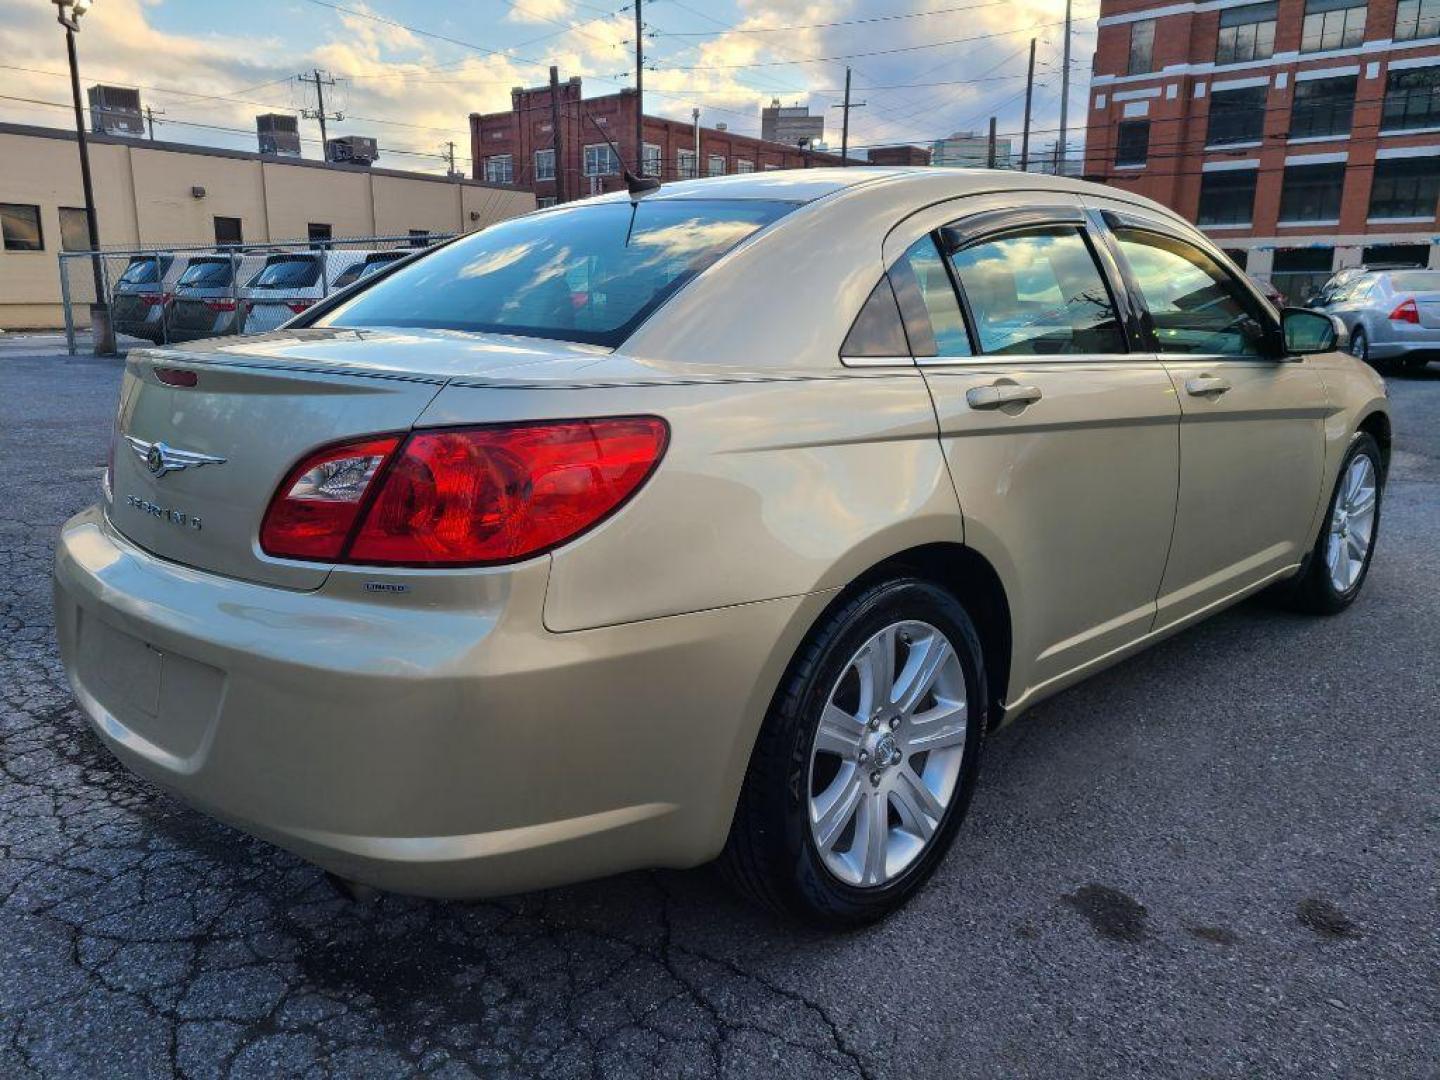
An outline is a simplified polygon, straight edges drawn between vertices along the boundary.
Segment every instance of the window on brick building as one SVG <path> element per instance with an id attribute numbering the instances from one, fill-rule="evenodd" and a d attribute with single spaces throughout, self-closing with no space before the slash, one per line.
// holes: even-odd
<path id="1" fill-rule="evenodd" d="M 1345 135 L 1350 132 L 1357 84 L 1356 75 L 1341 77 L 1305 80 L 1296 82 L 1289 133 L 1290 139 Z"/>
<path id="2" fill-rule="evenodd" d="M 1367 10 L 1365 0 L 1306 0 L 1300 52 L 1304 53 L 1356 47 L 1363 42 Z"/>
<path id="3" fill-rule="evenodd" d="M 592 144 L 584 146 L 584 162 L 583 169 L 585 177 L 618 175 L 621 169 L 615 153 L 608 144 Z"/>
<path id="4" fill-rule="evenodd" d="M 1224 255 L 1240 270 L 1245 270 L 1248 264 L 1248 249 L 1234 249 L 1228 248 L 1222 250 Z"/>
<path id="5" fill-rule="evenodd" d="M 1346 162 L 1288 165 L 1283 171 L 1279 219 L 1283 222 L 1338 222 L 1346 168 Z"/>
<path id="6" fill-rule="evenodd" d="M 1155 20 L 1149 19 L 1131 23 L 1127 73 L 1132 74 L 1146 73 L 1153 70 L 1153 47 L 1155 32 Z"/>
<path id="7" fill-rule="evenodd" d="M 1273 55 L 1277 12 L 1277 2 L 1268 2 L 1221 10 L 1215 60 L 1217 64 L 1244 62 L 1269 58 Z"/>
<path id="8" fill-rule="evenodd" d="M 1229 169 L 1202 173 L 1197 223 L 1201 225 L 1248 225 L 1252 223 L 1258 170 L 1259 169 Z"/>
<path id="9" fill-rule="evenodd" d="M 1397 7 L 1393 39 L 1399 41 L 1440 36 L 1440 0 L 1399 0 Z"/>
<path id="10" fill-rule="evenodd" d="M 538 209 L 548 208 L 557 204 L 557 198 L 553 196 L 541 196 L 536 199 Z"/>
<path id="11" fill-rule="evenodd" d="M 746 159 L 736 159 L 736 173 L 751 173 L 755 171 L 755 166 L 754 162 Z"/>
<path id="12" fill-rule="evenodd" d="M 1440 156 L 1385 158 L 1376 161 L 1373 173 L 1369 212 L 1369 219 L 1413 218 L 1434 219 L 1440 195 Z"/>
<path id="13" fill-rule="evenodd" d="M 1402 130 L 1440 126 L 1440 66 L 1391 71 L 1388 76 L 1381 121 L 1381 130 Z"/>
<path id="14" fill-rule="evenodd" d="M 696 178 L 698 174 L 698 159 L 696 153 L 692 150 L 686 150 L 682 149 L 677 152 L 677 171 L 679 178 L 684 179 Z"/>
<path id="15" fill-rule="evenodd" d="M 707 176 L 720 176 L 726 174 L 726 159 L 724 155 L 708 155 L 707 162 Z"/>
<path id="16" fill-rule="evenodd" d="M 509 154 L 493 155 L 485 158 L 484 165 L 485 180 L 490 183 L 511 184 L 514 180 L 513 157 Z"/>
<path id="17" fill-rule="evenodd" d="M 661 146 L 647 143 L 643 144 L 642 171 L 644 175 L 658 178 L 662 177 L 663 161 L 663 152 Z"/>
<path id="18" fill-rule="evenodd" d="M 1143 164 L 1147 159 L 1148 153 L 1150 124 L 1148 120 L 1120 121 L 1118 127 L 1114 162 L 1117 166 Z"/>
<path id="19" fill-rule="evenodd" d="M 1277 250 L 1274 254 L 1270 281 L 1285 297 L 1289 303 L 1301 303 L 1317 292 L 1332 274 L 1334 250 L 1331 246 Z"/>
<path id="20" fill-rule="evenodd" d="M 536 150 L 534 154 L 534 180 L 539 181 L 552 181 L 555 177 L 555 151 L 553 147 L 548 149 Z"/>
<path id="21" fill-rule="evenodd" d="M 1267 85 L 1216 91 L 1211 94 L 1206 143 L 1213 146 L 1260 141 L 1263 134 Z"/>

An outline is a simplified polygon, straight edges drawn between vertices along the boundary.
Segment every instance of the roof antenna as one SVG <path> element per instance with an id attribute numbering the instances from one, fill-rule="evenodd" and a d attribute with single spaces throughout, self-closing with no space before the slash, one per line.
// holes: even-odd
<path id="1" fill-rule="evenodd" d="M 622 164 L 622 177 L 632 198 L 638 197 L 661 187 L 660 179 L 633 173 L 625 163 L 616 145 L 605 130 L 587 109 L 585 115 L 607 143 L 618 161 Z"/>

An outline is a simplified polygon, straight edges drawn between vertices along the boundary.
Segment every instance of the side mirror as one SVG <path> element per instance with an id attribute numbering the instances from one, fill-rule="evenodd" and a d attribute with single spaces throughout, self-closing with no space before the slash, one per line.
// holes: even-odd
<path id="1" fill-rule="evenodd" d="M 1281 317 L 1285 354 L 1295 356 L 1328 352 L 1344 348 L 1348 342 L 1348 333 L 1338 319 L 1326 313 L 1307 308 L 1295 307 L 1282 308 Z"/>

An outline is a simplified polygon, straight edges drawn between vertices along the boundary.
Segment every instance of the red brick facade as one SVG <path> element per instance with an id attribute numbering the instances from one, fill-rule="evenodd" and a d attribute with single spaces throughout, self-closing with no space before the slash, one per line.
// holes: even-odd
<path id="1" fill-rule="evenodd" d="M 554 143 L 550 87 L 512 89 L 512 110 L 500 113 L 470 115 L 474 176 L 485 178 L 489 161 L 492 176 L 504 173 L 503 157 L 510 158 L 511 184 L 534 192 L 544 206 L 558 194 L 554 179 L 537 179 L 537 164 L 542 170 Z M 625 166 L 636 167 L 635 126 L 636 96 L 631 88 L 603 97 L 582 99 L 580 78 L 575 77 L 559 84 L 559 105 L 566 200 L 619 189 L 624 185 L 618 172 L 592 175 L 595 156 L 605 158 L 604 151 L 592 151 L 592 168 L 587 172 L 585 147 L 604 147 L 607 137 L 615 144 Z M 721 129 L 700 127 L 697 176 L 839 164 L 838 156 L 760 140 Z M 647 146 L 659 149 L 660 179 L 668 181 L 682 178 L 682 154 L 694 153 L 696 138 L 694 125 L 646 115 L 642 137 Z"/>
<path id="2" fill-rule="evenodd" d="M 931 151 L 927 148 L 911 145 L 895 145 L 897 146 L 878 147 L 869 151 L 868 164 L 880 166 L 929 166 L 931 162 Z"/>
<path id="3" fill-rule="evenodd" d="M 1409 156 L 1433 158 L 1440 173 L 1440 122 L 1391 133 L 1381 123 L 1390 72 L 1434 65 L 1440 72 L 1440 35 L 1397 41 L 1397 0 L 1369 0 L 1362 41 L 1315 49 L 1315 39 L 1301 43 L 1308 0 L 1280 0 L 1274 5 L 1273 54 L 1237 62 L 1216 53 L 1223 17 L 1233 27 L 1255 1 L 1177 2 L 1173 0 L 1103 0 L 1088 108 L 1085 170 L 1087 177 L 1155 198 L 1195 222 L 1200 211 L 1202 184 L 1207 173 L 1242 168 L 1255 169 L 1255 199 L 1248 224 L 1201 222 L 1201 226 L 1223 247 L 1246 252 L 1250 272 L 1267 277 L 1273 266 L 1296 265 L 1299 259 L 1275 253 L 1309 250 L 1317 265 L 1328 247 L 1335 267 L 1360 263 L 1368 246 L 1429 244 L 1437 230 L 1433 203 L 1424 213 L 1399 216 L 1372 213 L 1372 178 L 1377 160 Z M 1291 133 L 1297 85 L 1315 82 L 1322 71 L 1328 80 L 1355 77 L 1354 103 L 1349 133 L 1297 137 Z M 1281 205 L 1287 167 L 1343 161 L 1343 193 L 1334 219 L 1282 222 Z M 1264 113 L 1259 138 L 1206 148 L 1214 92 L 1246 89 L 1262 98 Z M 1155 19 L 1150 69 L 1130 72 L 1131 35 L 1138 21 Z M 1136 164 L 1137 150 L 1117 145 L 1124 120 L 1148 121 L 1148 149 Z M 1310 12 L 1334 6 L 1311 1 Z"/>

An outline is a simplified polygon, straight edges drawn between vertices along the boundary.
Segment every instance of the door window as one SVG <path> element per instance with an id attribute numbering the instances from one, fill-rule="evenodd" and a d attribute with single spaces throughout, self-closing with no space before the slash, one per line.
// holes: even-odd
<path id="1" fill-rule="evenodd" d="M 892 280 L 910 331 L 910 342 L 915 357 L 965 357 L 973 354 L 954 284 L 932 237 L 926 236 L 911 246 L 894 267 Z"/>
<path id="2" fill-rule="evenodd" d="M 1263 331 L 1235 283 L 1210 255 L 1178 239 L 1138 230 L 1118 229 L 1115 235 L 1153 320 L 1159 352 L 1167 353 L 1250 356 L 1261 355 Z"/>
<path id="3" fill-rule="evenodd" d="M 1078 229 L 1069 226 L 1039 228 L 1003 236 L 962 249 L 952 260 L 971 311 L 983 354 L 1025 355 L 1126 353 L 1125 340 L 1112 298 L 1090 248 Z"/>

